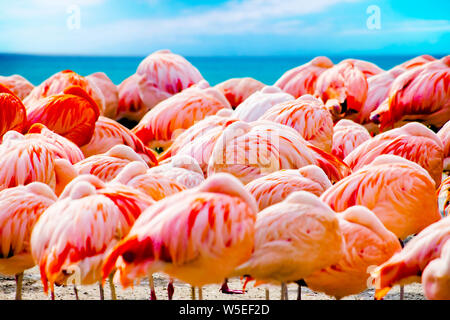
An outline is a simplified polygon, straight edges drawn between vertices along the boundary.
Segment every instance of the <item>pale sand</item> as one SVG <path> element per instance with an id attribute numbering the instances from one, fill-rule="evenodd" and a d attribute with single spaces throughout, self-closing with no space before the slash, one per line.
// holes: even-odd
<path id="1" fill-rule="evenodd" d="M 265 300 L 265 287 L 261 286 L 254 288 L 250 281 L 247 293 L 239 295 L 235 295 L 223 294 L 219 291 L 220 285 L 210 285 L 203 287 L 203 300 Z M 27 271 L 24 276 L 23 291 L 22 295 L 24 300 L 47 300 L 50 298 L 44 294 L 42 285 L 40 280 L 39 269 L 36 267 Z M 147 279 L 143 279 L 140 284 L 131 289 L 123 290 L 120 285 L 116 285 L 116 291 L 118 299 L 123 300 L 148 300 L 150 292 Z M 15 298 L 15 279 L 11 277 L 4 277 L 0 276 L 0 300 L 11 300 Z M 154 274 L 154 281 L 158 299 L 167 299 L 167 289 L 168 277 L 163 274 Z M 99 300 L 99 290 L 98 285 L 92 285 L 90 286 L 79 286 L 78 291 L 79 299 L 84 300 Z M 417 283 L 405 286 L 405 300 L 421 300 L 425 299 L 421 284 Z M 177 300 L 191 300 L 191 289 L 189 285 L 175 280 L 175 292 L 173 298 Z M 62 300 L 74 300 L 75 296 L 73 286 L 55 287 L 55 298 Z M 324 300 L 335 299 L 324 294 L 311 291 L 307 288 L 302 288 L 302 300 Z M 360 294 L 343 298 L 346 300 L 373 300 L 373 289 L 369 289 Z M 269 287 L 271 300 L 280 300 L 280 286 L 270 285 Z M 229 280 L 229 285 L 230 289 L 241 289 L 243 281 L 238 278 L 234 278 Z M 399 287 L 395 286 L 385 298 L 387 300 L 391 299 L 395 300 L 399 300 Z M 290 284 L 288 287 L 290 300 L 295 300 L 297 296 L 297 284 Z M 110 299 L 110 295 L 109 284 L 107 283 L 104 290 L 105 294 L 105 299 Z"/>

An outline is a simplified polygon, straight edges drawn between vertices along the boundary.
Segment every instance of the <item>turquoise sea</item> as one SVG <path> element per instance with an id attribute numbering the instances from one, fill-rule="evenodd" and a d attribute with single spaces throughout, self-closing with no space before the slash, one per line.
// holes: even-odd
<path id="1" fill-rule="evenodd" d="M 82 75 L 86 75 L 100 71 L 105 72 L 116 85 L 135 72 L 138 65 L 145 57 L 118 57 L 54 56 L 22 55 L 10 54 L 0 54 L 0 75 L 21 74 L 36 86 L 52 75 L 62 70 L 69 69 Z M 299 56 L 297 57 L 186 57 L 193 65 L 197 67 L 206 80 L 213 85 L 234 77 L 252 77 L 268 85 L 273 84 L 285 71 L 310 61 L 314 56 Z M 388 69 L 415 56 L 384 56 L 380 55 L 368 56 L 328 56 L 335 64 L 346 58 L 354 58 L 363 59 L 374 63 L 384 69 Z M 440 59 L 441 56 L 434 56 Z"/>

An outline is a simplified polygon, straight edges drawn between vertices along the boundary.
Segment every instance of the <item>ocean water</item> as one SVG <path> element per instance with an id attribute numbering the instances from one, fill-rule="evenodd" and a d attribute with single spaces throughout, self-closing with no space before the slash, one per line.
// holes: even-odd
<path id="1" fill-rule="evenodd" d="M 84 76 L 99 71 L 105 72 L 115 84 L 119 84 L 125 79 L 136 71 L 138 65 L 146 57 L 117 57 L 55 56 L 0 54 L 0 75 L 21 74 L 36 86 L 52 75 L 63 70 L 70 69 Z M 298 57 L 186 57 L 193 65 L 197 67 L 206 80 L 213 85 L 234 77 L 252 77 L 268 85 L 272 84 L 286 71 L 309 61 L 315 56 L 300 56 Z M 415 56 L 384 56 L 380 55 L 368 56 L 359 56 L 328 56 L 335 64 L 346 58 L 356 58 L 366 60 L 376 64 L 383 69 L 389 69 L 396 65 L 414 57 Z"/>

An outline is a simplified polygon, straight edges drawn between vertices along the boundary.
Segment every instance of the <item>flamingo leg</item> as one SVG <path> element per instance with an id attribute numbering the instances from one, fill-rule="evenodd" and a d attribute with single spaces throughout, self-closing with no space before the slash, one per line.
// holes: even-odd
<path id="1" fill-rule="evenodd" d="M 266 300 L 270 300 L 269 294 L 269 290 L 266 286 L 265 290 L 265 294 Z"/>
<path id="2" fill-rule="evenodd" d="M 100 299 L 100 300 L 104 300 L 104 290 L 103 286 L 101 282 L 99 282 Z"/>
<path id="3" fill-rule="evenodd" d="M 400 285 L 400 300 L 404 300 L 404 285 Z M 404 244 L 405 245 L 403 241 L 404 240 L 399 239 L 400 243 L 402 248 L 404 248 Z"/>
<path id="4" fill-rule="evenodd" d="M 149 286 L 151 291 L 150 300 L 157 300 L 156 293 L 154 285 L 154 280 L 152 274 L 150 274 L 149 277 Z"/>
<path id="5" fill-rule="evenodd" d="M 220 289 L 221 292 L 225 294 L 244 294 L 245 292 L 245 290 L 230 290 L 228 286 L 228 278 L 225 278 L 225 279 Z"/>
<path id="6" fill-rule="evenodd" d="M 298 285 L 298 289 L 297 300 L 302 300 L 301 295 L 302 286 L 307 286 L 307 285 L 303 279 L 296 281 L 297 285 Z"/>
<path id="7" fill-rule="evenodd" d="M 193 286 L 191 286 L 191 298 L 192 300 L 196 300 L 195 287 Z"/>
<path id="8" fill-rule="evenodd" d="M 203 296 L 202 287 L 200 287 L 202 286 L 198 287 L 198 292 L 199 300 L 203 300 Z"/>
<path id="9" fill-rule="evenodd" d="M 55 295 L 53 289 L 51 292 L 51 300 L 55 300 Z"/>
<path id="10" fill-rule="evenodd" d="M 23 272 L 15 275 L 16 285 L 16 294 L 15 299 L 18 300 L 22 300 L 22 290 L 23 274 L 24 276 Z"/>
<path id="11" fill-rule="evenodd" d="M 280 300 L 288 300 L 287 292 L 287 288 L 286 283 L 282 282 L 281 285 L 281 296 Z"/>
<path id="12" fill-rule="evenodd" d="M 111 299 L 113 300 L 117 300 L 116 292 L 115 287 L 113 281 L 113 276 L 111 273 L 109 276 L 109 282 L 111 294 Z"/>
<path id="13" fill-rule="evenodd" d="M 172 300 L 174 292 L 174 289 L 173 280 L 174 279 L 170 278 L 167 289 L 168 293 L 168 299 L 171 300 Z"/>
<path id="14" fill-rule="evenodd" d="M 74 285 L 73 289 L 74 287 L 74 292 L 76 300 L 79 300 L 78 291 L 76 285 Z"/>

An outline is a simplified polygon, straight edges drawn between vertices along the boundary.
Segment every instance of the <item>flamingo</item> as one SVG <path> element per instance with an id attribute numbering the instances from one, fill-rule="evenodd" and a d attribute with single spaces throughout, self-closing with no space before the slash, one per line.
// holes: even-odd
<path id="1" fill-rule="evenodd" d="M 255 223 L 257 208 L 255 201 L 246 191 L 237 179 L 227 174 L 218 174 L 209 178 L 199 186 L 176 194 L 159 201 L 142 213 L 128 234 L 113 250 L 107 257 L 103 266 L 104 280 L 114 267 L 118 269 L 114 278 L 118 278 L 124 287 L 130 286 L 133 281 L 159 271 L 166 273 L 172 277 L 198 287 L 212 283 L 219 283 L 230 274 L 236 267 L 244 262 L 251 256 L 254 242 Z"/>
<path id="2" fill-rule="evenodd" d="M 245 188 L 249 193 L 253 195 L 261 211 L 266 208 L 282 201 L 290 194 L 297 191 L 306 191 L 318 196 L 319 196 L 332 185 L 325 173 L 322 169 L 315 165 L 308 165 L 298 169 L 280 170 L 254 180 L 248 183 Z"/>
<path id="3" fill-rule="evenodd" d="M 267 86 L 262 89 L 253 93 L 236 108 L 232 116 L 243 121 L 250 122 L 255 121 L 261 117 L 266 111 L 275 105 L 279 103 L 296 100 L 292 95 L 291 95 L 282 91 L 280 88 L 273 86 Z"/>
<path id="4" fill-rule="evenodd" d="M 146 108 L 139 94 L 139 81 L 141 78 L 141 76 L 137 74 L 133 74 L 117 86 L 118 92 L 118 106 L 116 114 L 115 119 L 121 121 L 124 119 L 128 122 L 130 122 L 136 125 L 145 113 Z"/>
<path id="5" fill-rule="evenodd" d="M 374 123 L 379 124 L 380 131 L 400 126 L 406 122 L 414 121 L 418 121 L 437 130 L 443 126 L 450 118 L 450 55 L 439 60 L 427 63 L 421 66 L 408 70 L 394 80 L 391 86 L 387 100 L 379 106 L 376 110 L 372 112 L 370 118 Z"/>
<path id="6" fill-rule="evenodd" d="M 399 65 L 399 67 L 406 69 L 411 69 L 416 67 L 421 66 L 429 62 L 436 61 L 437 59 L 430 55 L 420 55 L 405 62 Z"/>
<path id="7" fill-rule="evenodd" d="M 0 76 L 0 85 L 2 85 L 6 87 L 14 93 L 18 98 L 22 100 L 27 97 L 29 93 L 33 90 L 34 86 L 28 80 L 23 77 L 19 75 L 15 74 L 16 75 L 6 76 Z"/>
<path id="8" fill-rule="evenodd" d="M 328 106 L 328 100 L 337 102 L 337 106 L 333 104 L 332 112 L 336 119 L 345 118 L 355 120 L 360 112 L 366 100 L 368 91 L 368 79 L 384 71 L 371 63 L 364 61 L 353 59 L 346 59 L 326 70 L 318 77 L 316 84 L 315 95 L 323 100 Z"/>
<path id="9" fill-rule="evenodd" d="M 388 230 L 394 233 L 399 238 L 403 240 L 408 236 L 419 232 L 429 225 L 439 220 L 441 216 L 439 212 L 434 182 L 428 172 L 416 163 L 394 155 L 381 155 L 371 163 L 354 172 L 329 188 L 321 195 L 321 199 L 337 212 L 341 212 L 355 205 L 361 205 L 367 207 L 378 217 Z"/>
<path id="10" fill-rule="evenodd" d="M 372 266 L 377 266 L 385 262 L 396 253 L 401 251 L 402 247 L 396 235 L 387 229 L 372 211 L 362 206 L 353 206 L 338 214 L 339 225 L 345 242 L 343 254 L 339 261 L 330 266 L 324 268 L 313 273 L 304 279 L 307 285 L 311 290 L 323 292 L 340 299 L 346 296 L 359 293 L 367 289 L 370 275 L 368 271 Z"/>
<path id="11" fill-rule="evenodd" d="M 111 119 L 101 116 L 96 120 L 93 136 L 89 142 L 81 147 L 81 149 L 86 157 L 106 153 L 113 147 L 117 145 L 125 145 L 133 149 L 150 167 L 157 165 L 158 162 L 156 156 L 152 150 L 144 145 L 144 144 L 133 132 L 117 122 Z"/>
<path id="12" fill-rule="evenodd" d="M 160 200 L 169 196 L 187 189 L 184 185 L 161 174 L 153 173 L 149 173 L 148 167 L 141 162 L 134 161 L 128 164 L 123 168 L 111 182 L 119 183 L 130 187 L 140 191 L 149 196 L 156 201 Z"/>
<path id="13" fill-rule="evenodd" d="M 365 127 L 356 123 L 351 120 L 345 119 L 341 119 L 334 125 L 333 132 L 333 137 L 332 154 L 341 159 L 344 160 L 346 156 L 352 152 L 356 148 L 363 143 L 371 139 L 371 135 Z"/>
<path id="14" fill-rule="evenodd" d="M 380 155 L 385 154 L 391 154 L 400 156 L 417 163 L 427 170 L 434 180 L 436 189 L 439 185 L 442 177 L 444 152 L 442 143 L 438 136 L 422 124 L 414 122 L 415 123 L 409 123 L 400 128 L 393 129 L 377 136 L 363 143 L 351 152 L 344 160 L 347 165 L 355 171 L 370 163 Z"/>
<path id="15" fill-rule="evenodd" d="M 168 50 L 161 50 L 153 53 L 144 59 L 139 65 L 135 74 L 126 80 L 118 87 L 119 93 L 119 111 L 118 118 L 123 117 L 133 120 L 138 121 L 151 109 L 159 103 L 164 100 L 203 80 L 202 76 L 198 70 L 182 56 L 173 53 Z"/>
<path id="16" fill-rule="evenodd" d="M 98 106 L 88 94 L 80 87 L 76 86 L 72 86 L 65 89 L 62 94 L 51 95 L 45 98 L 33 101 L 28 103 L 26 108 L 27 116 L 27 123 L 26 130 L 35 123 L 39 123 L 43 124 L 53 131 L 69 139 L 79 146 L 83 146 L 89 142 L 94 132 L 96 122 L 100 114 Z"/>
<path id="17" fill-rule="evenodd" d="M 231 108 L 230 104 L 222 94 L 216 88 L 210 88 L 206 81 L 202 81 L 197 85 L 187 89 L 163 101 L 150 110 L 141 120 L 137 126 L 132 131 L 147 145 L 157 150 L 161 149 L 164 150 L 171 144 L 174 138 L 184 130 L 193 125 L 196 121 L 204 119 L 207 115 L 212 115 L 224 108 Z"/>
<path id="18" fill-rule="evenodd" d="M 104 113 L 105 108 L 105 104 L 103 95 L 99 88 L 92 82 L 90 82 L 84 77 L 70 70 L 65 70 L 53 75 L 38 86 L 36 86 L 24 100 L 24 103 L 27 108 L 36 104 L 40 100 L 63 92 L 68 88 L 72 86 L 77 86 L 84 90 L 92 99 L 98 107 L 100 115 Z"/>
<path id="19" fill-rule="evenodd" d="M 368 86 L 366 99 L 359 112 L 353 119 L 356 122 L 363 125 L 372 133 L 379 133 L 379 129 L 377 125 L 373 123 L 370 119 L 371 113 L 375 110 L 388 98 L 389 90 L 394 80 L 405 71 L 405 69 L 397 66 L 388 71 L 382 72 L 371 77 L 367 79 Z"/>
<path id="20" fill-rule="evenodd" d="M 40 123 L 36 123 L 31 126 L 27 133 L 24 137 L 27 139 L 39 139 L 52 146 L 56 158 L 62 159 L 66 159 L 72 164 L 76 163 L 83 160 L 85 158 L 82 152 L 78 146 L 68 139 L 50 130 L 44 125 Z"/>
<path id="21" fill-rule="evenodd" d="M 8 130 L 14 130 L 19 132 L 23 131 L 27 116 L 25 107 L 20 99 L 11 91 L 6 87 L 0 84 L 0 139 Z"/>
<path id="22" fill-rule="evenodd" d="M 266 111 L 258 120 L 268 120 L 289 126 L 295 129 L 307 141 L 319 148 L 327 152 L 331 152 L 333 135 L 333 120 L 331 115 L 321 100 L 320 100 L 308 94 L 302 96 L 294 101 L 277 104 Z"/>
<path id="23" fill-rule="evenodd" d="M 31 255 L 30 242 L 31 233 L 36 222 L 45 209 L 54 203 L 58 199 L 53 191 L 45 184 L 38 182 L 34 182 L 24 186 L 19 186 L 5 189 L 0 192 L 0 274 L 16 277 L 16 300 L 21 300 L 23 272 L 35 265 Z"/>
<path id="24" fill-rule="evenodd" d="M 332 61 L 326 57 L 320 56 L 313 59 L 307 63 L 287 71 L 275 82 L 274 86 L 278 87 L 285 92 L 290 94 L 296 98 L 298 98 L 306 94 L 314 94 L 317 78 L 325 71 L 333 66 Z"/>
<path id="25" fill-rule="evenodd" d="M 442 203 L 442 208 L 443 216 L 447 216 L 450 215 L 450 177 L 447 177 L 442 183 L 438 189 L 437 192 L 438 197 L 440 206 Z"/>
<path id="26" fill-rule="evenodd" d="M 0 147 L 0 190 L 27 184 L 34 182 L 41 182 L 50 186 L 58 196 L 63 189 L 72 179 L 76 173 L 69 161 L 63 158 L 58 158 L 58 152 L 62 152 L 59 148 L 38 138 L 30 138 L 14 131 L 8 131 L 3 137 L 3 141 Z"/>
<path id="27" fill-rule="evenodd" d="M 31 251 L 34 261 L 39 265 L 44 292 L 48 293 L 49 287 L 53 298 L 54 285 L 64 285 L 72 283 L 89 285 L 100 281 L 101 268 L 105 255 L 126 235 L 141 212 L 154 203 L 152 199 L 137 191 L 119 184 L 106 185 L 99 179 L 93 176 L 85 175 L 78 177 L 71 182 L 60 196 L 59 200 L 45 210 L 36 224 L 31 235 Z M 103 300 L 103 291 L 101 285 L 100 292 Z M 115 293 L 112 289 L 112 298 L 115 299 Z"/>
<path id="28" fill-rule="evenodd" d="M 269 121 L 261 120 L 250 124 L 242 121 L 234 122 L 225 129 L 215 144 L 208 166 L 208 176 L 218 172 L 226 172 L 232 174 L 246 184 L 255 179 L 282 169 L 297 169 L 307 165 L 314 164 L 322 168 L 332 182 L 338 181 L 349 174 L 350 170 L 343 162 L 332 155 L 310 144 L 301 137 L 298 132 L 287 126 Z"/>
<path id="29" fill-rule="evenodd" d="M 234 110 L 237 107 L 251 95 L 255 92 L 263 89 L 266 85 L 257 80 L 249 77 L 243 78 L 233 78 L 218 84 L 214 87 L 217 89 L 224 95 Z"/>
<path id="30" fill-rule="evenodd" d="M 116 117 L 119 101 L 118 88 L 110 79 L 105 73 L 101 72 L 96 72 L 85 77 L 89 82 L 93 82 L 95 86 L 97 86 L 102 93 L 104 98 L 104 106 L 105 106 L 104 110 L 103 115 L 110 118 L 114 118 Z"/>
<path id="31" fill-rule="evenodd" d="M 175 155 L 186 155 L 195 159 L 200 166 L 205 176 L 207 175 L 207 171 L 208 163 L 212 153 L 212 151 L 217 140 L 225 128 L 238 120 L 230 117 L 221 115 L 224 110 L 228 111 L 229 109 L 222 109 L 215 115 L 209 116 L 204 119 L 199 121 L 189 128 L 178 135 L 170 147 L 163 152 L 158 158 L 159 161 L 164 161 Z"/>
<path id="32" fill-rule="evenodd" d="M 234 270 L 233 275 L 249 275 L 260 283 L 278 283 L 285 284 L 291 282 L 299 282 L 320 269 L 325 268 L 338 262 L 342 257 L 344 246 L 342 234 L 336 214 L 316 196 L 306 191 L 292 192 L 284 201 L 267 207 L 256 215 L 254 249 L 250 258 Z M 288 299 L 282 292 L 282 299 Z"/>
<path id="33" fill-rule="evenodd" d="M 438 131 L 437 135 L 441 140 L 443 144 L 444 148 L 444 160 L 443 169 L 446 171 L 450 171 L 450 120 L 446 122 L 446 124 Z"/>
<path id="34" fill-rule="evenodd" d="M 420 232 L 419 234 L 406 244 L 402 251 L 396 254 L 390 259 L 371 272 L 373 277 L 376 290 L 376 298 L 380 299 L 384 297 L 394 285 L 421 281 L 425 295 L 428 299 L 437 300 L 450 300 L 450 217 L 448 216 L 441 220 L 432 224 Z"/>
<path id="35" fill-rule="evenodd" d="M 155 174 L 159 176 L 163 176 L 171 180 L 173 180 L 183 185 L 187 188 L 192 188 L 202 183 L 205 179 L 201 168 L 195 159 L 187 155 L 176 155 L 163 162 L 159 165 L 146 171 L 150 174 Z"/>
<path id="36" fill-rule="evenodd" d="M 120 171 L 128 164 L 134 161 L 140 161 L 147 169 L 148 167 L 144 160 L 130 147 L 123 145 L 116 145 L 107 152 L 103 154 L 93 155 L 75 164 L 74 167 L 78 174 L 91 174 L 96 176 L 103 181 L 107 182 L 115 178 Z"/>

